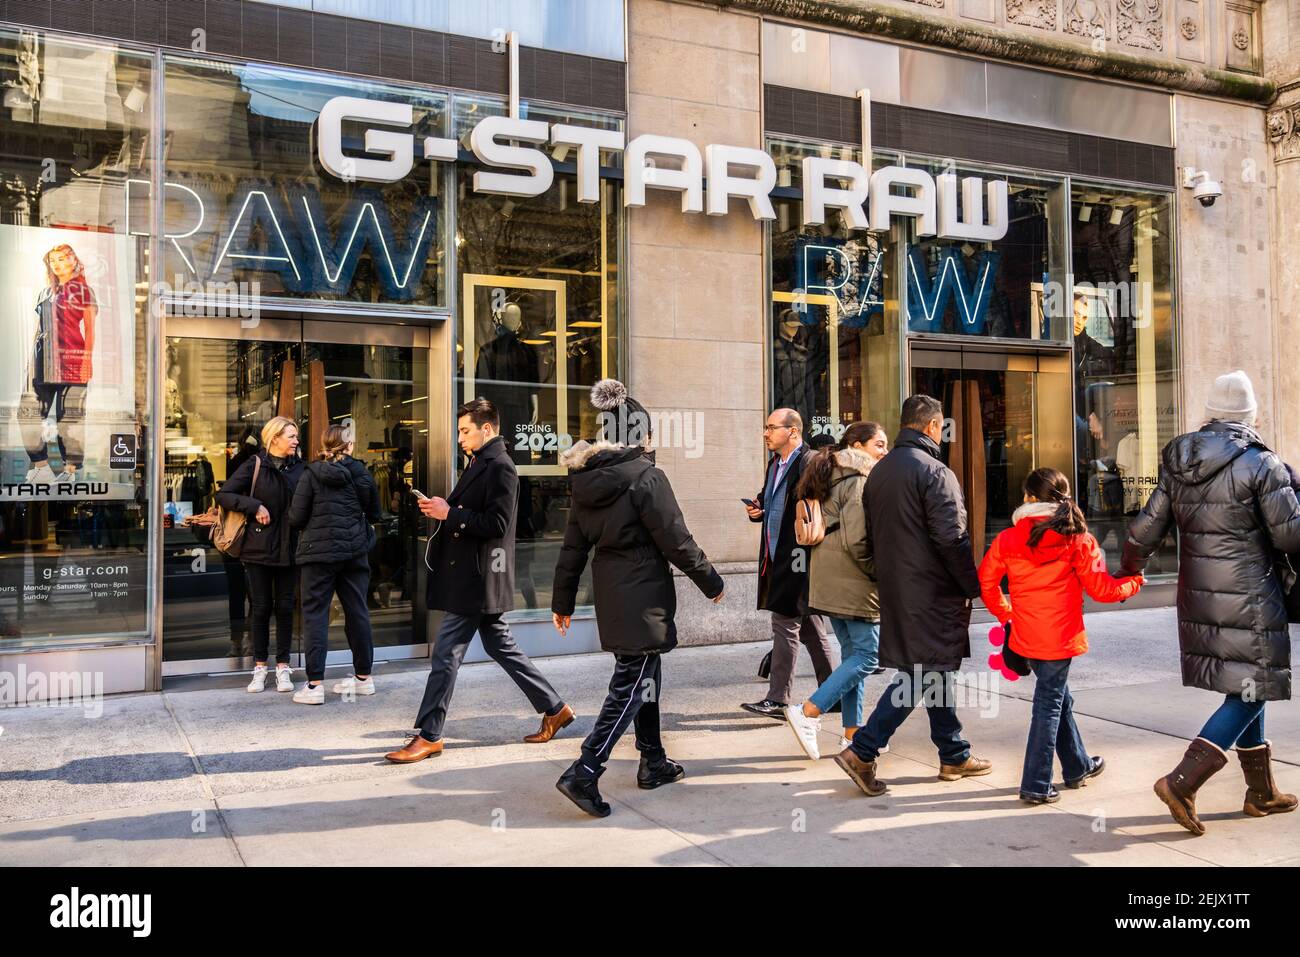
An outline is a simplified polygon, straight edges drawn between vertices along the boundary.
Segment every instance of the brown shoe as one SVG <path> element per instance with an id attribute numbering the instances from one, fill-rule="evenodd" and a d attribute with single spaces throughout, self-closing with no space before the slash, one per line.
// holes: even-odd
<path id="1" fill-rule="evenodd" d="M 866 795 L 874 797 L 887 793 L 887 784 L 875 777 L 876 767 L 876 762 L 863 762 L 849 747 L 836 755 L 834 760 Z"/>
<path id="2" fill-rule="evenodd" d="M 543 714 L 540 727 L 536 733 L 528 735 L 523 739 L 525 743 L 544 743 L 549 741 L 561 730 L 573 722 L 575 718 L 575 713 L 569 705 L 564 704 L 556 714 L 552 715 Z"/>
<path id="3" fill-rule="evenodd" d="M 1297 805 L 1297 795 L 1283 793 L 1278 790 L 1271 771 L 1271 742 L 1267 742 L 1259 747 L 1245 749 L 1238 747 L 1237 752 L 1248 788 L 1245 798 L 1243 810 L 1246 815 L 1256 817 L 1293 811 Z"/>
<path id="4" fill-rule="evenodd" d="M 955 781 L 967 777 L 980 776 L 990 773 L 992 769 L 991 760 L 968 757 L 962 764 L 956 765 L 940 764 L 938 779 L 942 781 Z"/>
<path id="5" fill-rule="evenodd" d="M 432 756 L 440 755 L 443 750 L 443 741 L 429 742 L 419 735 L 414 735 L 402 749 L 385 755 L 387 760 L 394 763 L 412 763 L 420 761 Z"/>
<path id="6" fill-rule="evenodd" d="M 1155 782 L 1154 789 L 1156 795 L 1168 806 L 1174 821 L 1198 837 L 1206 832 L 1196 813 L 1195 796 L 1198 789 L 1214 774 L 1224 767 L 1227 761 L 1226 755 L 1217 746 L 1206 740 L 1198 737 L 1191 742 L 1184 756 L 1174 771 Z"/>

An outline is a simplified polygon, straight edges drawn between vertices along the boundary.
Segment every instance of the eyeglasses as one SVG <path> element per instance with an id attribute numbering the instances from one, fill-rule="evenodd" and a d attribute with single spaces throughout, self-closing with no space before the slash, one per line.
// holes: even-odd
<path id="1" fill-rule="evenodd" d="M 788 426 L 776 426 L 768 424 L 764 428 L 764 433 L 770 433 L 777 430 L 782 429 L 792 430 L 795 427 Z"/>

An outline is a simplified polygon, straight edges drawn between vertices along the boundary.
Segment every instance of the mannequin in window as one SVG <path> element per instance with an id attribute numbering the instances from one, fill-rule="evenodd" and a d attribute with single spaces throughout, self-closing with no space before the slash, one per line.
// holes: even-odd
<path id="1" fill-rule="evenodd" d="M 775 405 L 795 409 L 806 421 L 811 422 L 816 412 L 813 366 L 812 329 L 802 321 L 796 309 L 786 308 L 780 313 L 777 323 L 777 334 L 774 340 Z"/>
<path id="2" fill-rule="evenodd" d="M 495 337 L 479 349 L 476 364 L 476 388 L 478 395 L 494 401 L 500 416 L 501 434 L 517 463 L 529 463 L 531 459 L 528 450 L 515 450 L 516 434 L 522 426 L 539 422 L 539 400 L 536 388 L 540 378 L 540 366 L 537 354 L 533 347 L 521 341 L 523 321 L 522 310 L 518 303 L 510 302 L 494 313 Z"/>

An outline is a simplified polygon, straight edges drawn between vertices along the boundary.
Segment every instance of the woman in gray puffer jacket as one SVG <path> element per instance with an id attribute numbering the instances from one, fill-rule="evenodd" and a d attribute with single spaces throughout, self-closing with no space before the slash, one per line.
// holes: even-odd
<path id="1" fill-rule="evenodd" d="M 1207 424 L 1197 431 L 1176 437 L 1164 448 L 1158 486 L 1129 527 L 1121 574 L 1136 574 L 1174 525 L 1179 533 L 1179 572 L 1177 604 L 1183 685 L 1223 693 L 1224 701 L 1189 747 L 1178 768 L 1155 783 L 1155 790 L 1180 825 L 1198 836 L 1206 830 L 1196 815 L 1195 795 L 1200 786 L 1227 763 L 1226 752 L 1235 745 L 1247 785 L 1243 812 L 1256 818 L 1296 808 L 1296 796 L 1278 792 L 1271 771 L 1271 746 L 1264 736 L 1265 701 L 1290 699 L 1290 642 L 1284 593 L 1274 567 L 1279 554 L 1300 551 L 1300 508 L 1287 468 L 1252 428 L 1257 408 L 1253 388 L 1245 372 L 1237 371 L 1216 379 L 1207 402 Z"/>
<path id="2" fill-rule="evenodd" d="M 808 569 L 808 604 L 810 612 L 827 615 L 841 647 L 841 662 L 807 701 L 786 707 L 786 719 L 802 749 L 815 761 L 819 756 L 818 735 L 820 716 L 841 702 L 844 737 L 851 740 L 863 718 L 863 681 L 877 666 L 879 643 L 879 598 L 871 560 L 867 557 L 866 520 L 862 494 L 872 466 L 888 451 L 887 435 L 878 423 L 866 421 L 849 426 L 839 445 L 817 453 L 804 467 L 796 493 L 800 516 L 806 499 L 820 502 L 826 537 L 812 548 Z"/>

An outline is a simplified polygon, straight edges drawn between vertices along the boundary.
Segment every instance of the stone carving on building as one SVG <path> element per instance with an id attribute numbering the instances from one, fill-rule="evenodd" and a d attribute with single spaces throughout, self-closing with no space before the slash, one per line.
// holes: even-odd
<path id="1" fill-rule="evenodd" d="M 1232 40 L 1234 45 L 1238 50 L 1243 51 L 1247 50 L 1250 42 L 1249 35 L 1244 28 L 1239 26 L 1234 32 L 1232 36 Z"/>
<path id="2" fill-rule="evenodd" d="M 1006 14 L 1008 23 L 1052 31 L 1057 30 L 1057 0 L 1006 0 Z"/>
<path id="3" fill-rule="evenodd" d="M 1266 120 L 1266 127 L 1269 138 L 1273 145 L 1275 162 L 1300 158 L 1300 105 L 1290 105 L 1268 112 Z"/>
<path id="4" fill-rule="evenodd" d="M 1108 37 L 1107 11 L 1101 0 L 1067 0 L 1065 16 L 1065 33 L 1090 38 Z"/>
<path id="5" fill-rule="evenodd" d="M 910 0 L 910 2 L 916 3 L 927 6 L 937 8 L 942 8 L 945 4 L 945 0 Z"/>
<path id="6" fill-rule="evenodd" d="M 1128 45 L 1149 50 L 1164 51 L 1164 7 L 1163 0 L 1117 0 L 1116 18 L 1117 35 L 1121 41 Z"/>
<path id="7" fill-rule="evenodd" d="M 1180 29 L 1184 38 L 1190 41 L 1195 39 L 1198 34 L 1199 30 L 1197 23 L 1190 17 L 1184 17 L 1180 23 Z"/>

